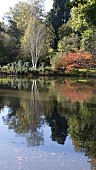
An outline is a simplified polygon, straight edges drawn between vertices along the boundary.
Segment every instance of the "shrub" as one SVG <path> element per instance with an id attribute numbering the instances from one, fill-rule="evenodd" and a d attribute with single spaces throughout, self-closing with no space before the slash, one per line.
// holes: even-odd
<path id="1" fill-rule="evenodd" d="M 16 63 L 14 63 L 16 62 L 12 63 L 11 69 L 14 74 L 16 71 Z"/>
<path id="2" fill-rule="evenodd" d="M 81 68 L 87 68 L 89 67 L 91 62 L 92 62 L 92 55 L 88 52 L 80 50 L 79 51 L 71 52 L 69 52 L 69 53 L 62 56 L 62 57 L 57 64 L 56 67 L 58 69 L 65 68 L 63 69 L 67 71 L 65 72 L 69 72 L 71 71 L 75 68 L 78 68 L 76 69 Z"/>
<path id="3" fill-rule="evenodd" d="M 60 60 L 62 56 L 61 57 L 61 53 L 58 53 L 50 59 L 50 62 L 52 70 L 54 70 L 55 69 L 57 64 Z"/>

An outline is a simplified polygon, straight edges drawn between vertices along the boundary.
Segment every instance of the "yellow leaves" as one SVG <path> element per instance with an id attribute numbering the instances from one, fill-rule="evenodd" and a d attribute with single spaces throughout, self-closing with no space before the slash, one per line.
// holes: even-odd
<path id="1" fill-rule="evenodd" d="M 86 8 L 87 4 L 83 5 L 82 4 L 78 4 L 78 7 L 73 7 L 72 10 L 72 27 L 75 31 L 79 31 L 82 32 L 83 28 L 88 26 L 88 25 L 85 18 L 83 11 L 84 8 Z"/>

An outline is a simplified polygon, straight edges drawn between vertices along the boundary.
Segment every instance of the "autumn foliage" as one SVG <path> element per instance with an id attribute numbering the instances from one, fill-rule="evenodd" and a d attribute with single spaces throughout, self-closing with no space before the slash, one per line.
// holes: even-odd
<path id="1" fill-rule="evenodd" d="M 68 54 L 64 54 L 60 60 L 59 61 L 56 67 L 58 69 L 64 68 L 64 70 L 69 71 L 70 71 L 74 68 L 88 68 L 92 62 L 92 56 L 89 52 L 78 50 L 80 51 L 70 52 Z"/>
<path id="2" fill-rule="evenodd" d="M 56 86 L 57 91 L 59 91 L 59 94 L 63 97 L 64 97 L 68 100 L 70 100 L 74 102 L 79 101 L 77 102 L 82 102 L 87 101 L 91 99 L 94 93 L 94 92 L 93 88 L 89 85 L 84 84 L 86 83 L 75 82 L 71 82 L 67 80 L 66 79 L 65 83 L 58 86 L 58 90 Z"/>

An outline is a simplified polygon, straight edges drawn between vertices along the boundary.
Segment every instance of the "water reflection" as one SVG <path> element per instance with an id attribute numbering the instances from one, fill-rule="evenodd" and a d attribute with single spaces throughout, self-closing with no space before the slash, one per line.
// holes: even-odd
<path id="1" fill-rule="evenodd" d="M 85 152 L 86 155 L 89 155 L 93 157 L 96 157 L 96 107 L 94 112 L 94 109 L 90 109 L 85 107 L 85 109 L 83 106 L 81 114 L 75 115 L 70 116 L 69 122 L 70 130 L 69 132 L 70 134 L 76 150 Z M 86 109 L 86 113 L 85 111 Z"/>
<path id="2" fill-rule="evenodd" d="M 65 116 L 62 116 L 61 114 L 62 106 L 61 108 L 60 104 L 58 104 L 56 100 L 53 102 L 53 107 L 51 111 L 50 109 L 51 113 L 50 115 L 46 115 L 46 119 L 49 124 L 49 125 L 51 128 L 52 133 L 51 137 L 53 141 L 56 141 L 60 144 L 64 144 L 67 136 L 68 134 L 67 130 L 68 128 L 67 120 L 66 120 Z"/>
<path id="3" fill-rule="evenodd" d="M 8 113 L 9 114 L 2 118 L 4 123 L 8 125 L 9 128 L 14 130 L 17 134 L 26 137 L 29 146 L 35 146 L 44 145 L 44 133 L 42 128 L 46 123 L 51 129 L 51 140 L 64 145 L 68 134 L 70 134 L 72 140 L 76 151 L 83 152 L 91 158 L 95 168 L 96 150 L 96 92 L 96 88 L 95 90 L 96 80 L 74 80 L 64 79 L 57 80 L 59 79 L 50 80 L 46 78 L 45 80 L 41 78 L 41 79 L 28 80 L 20 79 L 8 79 L 1 81 L 0 86 L 0 109 L 4 108 L 5 105 L 10 108 Z"/>

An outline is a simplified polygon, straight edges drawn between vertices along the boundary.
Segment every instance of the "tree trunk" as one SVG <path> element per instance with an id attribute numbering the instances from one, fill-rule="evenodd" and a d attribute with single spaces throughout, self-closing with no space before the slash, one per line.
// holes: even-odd
<path id="1" fill-rule="evenodd" d="M 32 60 L 32 65 L 35 70 L 37 67 L 37 62 L 33 62 Z"/>

